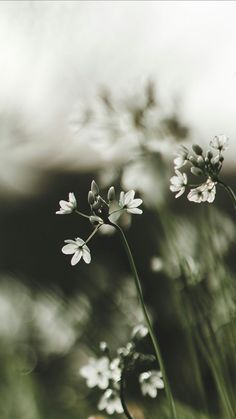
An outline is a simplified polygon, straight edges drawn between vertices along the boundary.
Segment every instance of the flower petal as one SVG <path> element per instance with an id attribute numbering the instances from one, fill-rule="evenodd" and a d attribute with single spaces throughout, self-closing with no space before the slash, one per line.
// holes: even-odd
<path id="1" fill-rule="evenodd" d="M 143 212 L 141 209 L 137 208 L 128 208 L 127 211 L 128 213 L 135 214 L 142 214 Z"/>
<path id="2" fill-rule="evenodd" d="M 71 260 L 71 265 L 73 266 L 77 264 L 80 260 L 82 256 L 82 250 L 80 249 L 78 249 L 73 256 Z"/>
<path id="3" fill-rule="evenodd" d="M 135 199 L 127 206 L 130 208 L 134 208 L 139 206 L 143 203 L 142 199 Z"/>
<path id="4" fill-rule="evenodd" d="M 67 210 L 71 208 L 70 203 L 64 200 L 60 200 L 59 203 L 62 209 Z"/>
<path id="5" fill-rule="evenodd" d="M 75 239 L 75 240 L 78 246 L 79 245 L 80 246 L 84 244 L 85 243 L 84 240 L 78 237 Z"/>
<path id="6" fill-rule="evenodd" d="M 133 190 L 128 191 L 125 195 L 124 202 L 125 205 L 127 205 L 132 201 L 133 201 L 135 195 L 135 191 Z"/>
<path id="7" fill-rule="evenodd" d="M 73 192 L 70 192 L 69 195 L 69 202 L 73 205 L 74 209 L 77 205 L 77 202 L 75 196 Z"/>
<path id="8" fill-rule="evenodd" d="M 91 255 L 90 251 L 86 245 L 86 247 L 84 246 L 82 250 L 83 255 L 83 259 L 85 262 L 85 263 L 89 264 L 91 261 Z"/>
<path id="9" fill-rule="evenodd" d="M 120 197 L 119 202 L 121 207 L 122 206 L 123 208 L 124 204 L 124 199 L 125 195 L 124 191 L 121 191 L 120 193 Z"/>
<path id="10" fill-rule="evenodd" d="M 182 187 L 178 193 L 176 194 L 175 198 L 177 198 L 181 196 L 185 191 L 185 187 Z"/>
<path id="11" fill-rule="evenodd" d="M 75 243 L 68 243 L 70 244 L 66 244 L 64 247 L 63 245 L 62 252 L 63 253 L 67 255 L 68 254 L 73 254 L 77 251 L 78 247 Z"/>

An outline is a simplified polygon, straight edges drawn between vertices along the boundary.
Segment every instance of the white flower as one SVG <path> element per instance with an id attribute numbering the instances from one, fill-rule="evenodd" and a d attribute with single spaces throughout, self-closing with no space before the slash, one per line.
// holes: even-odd
<path id="1" fill-rule="evenodd" d="M 214 182 L 210 179 L 209 178 L 206 182 L 196 188 L 190 190 L 190 191 L 187 197 L 189 201 L 192 201 L 197 203 L 206 202 L 212 203 L 214 201 L 216 192 L 215 182 Z"/>
<path id="2" fill-rule="evenodd" d="M 110 366 L 110 377 L 113 381 L 118 382 L 120 381 L 121 377 L 120 359 L 121 358 L 115 358 L 111 361 Z"/>
<path id="3" fill-rule="evenodd" d="M 108 387 L 109 383 L 110 375 L 109 364 L 109 360 L 107 357 L 103 357 L 99 359 L 90 358 L 89 363 L 80 369 L 80 374 L 86 379 L 86 383 L 89 388 L 98 387 L 103 390 L 104 390 Z"/>
<path id="4" fill-rule="evenodd" d="M 87 246 L 84 241 L 80 238 L 76 238 L 75 240 L 65 240 L 66 245 L 62 247 L 62 252 L 67 255 L 73 254 L 73 256 L 71 260 L 71 265 L 73 266 L 77 264 L 80 260 L 82 258 L 88 265 L 91 261 L 91 256 L 89 248 Z"/>
<path id="5" fill-rule="evenodd" d="M 69 195 L 69 200 L 67 201 L 62 200 L 59 202 L 60 206 L 61 207 L 59 211 L 56 212 L 56 214 L 64 215 L 72 213 L 75 209 L 76 209 L 77 205 L 76 199 L 74 193 L 70 192 Z"/>
<path id="6" fill-rule="evenodd" d="M 175 169 L 179 169 L 183 167 L 187 162 L 188 161 L 187 159 L 189 152 L 187 148 L 183 145 L 181 145 L 178 150 L 179 151 L 175 154 L 176 156 L 175 160 L 174 158 L 174 163 Z"/>
<path id="7" fill-rule="evenodd" d="M 156 256 L 153 256 L 150 261 L 150 267 L 153 272 L 160 272 L 162 271 L 164 266 L 163 261 L 160 257 Z"/>
<path id="8" fill-rule="evenodd" d="M 101 398 L 98 405 L 98 409 L 101 410 L 106 410 L 107 413 L 111 415 L 115 413 L 119 413 L 117 414 L 123 413 L 123 408 L 117 391 L 111 389 L 107 389 Z"/>
<path id="9" fill-rule="evenodd" d="M 141 324 L 140 324 L 136 326 L 135 326 L 132 331 L 132 338 L 135 338 L 142 339 L 147 336 L 149 332 L 148 333 L 148 328 L 145 326 Z"/>
<path id="10" fill-rule="evenodd" d="M 162 375 L 161 372 L 155 371 L 148 371 L 148 372 L 141 373 L 139 377 L 139 381 L 141 386 L 141 390 L 143 395 L 148 395 L 153 398 L 157 397 L 158 389 L 163 389 L 164 387 L 164 383 L 162 379 Z"/>
<path id="11" fill-rule="evenodd" d="M 176 170 L 175 169 L 176 176 L 171 177 L 170 182 L 171 182 L 170 189 L 173 192 L 178 192 L 175 197 L 176 198 L 180 197 L 184 192 L 185 191 L 185 187 L 187 184 L 187 177 L 186 173 L 181 173 L 180 171 Z"/>
<path id="12" fill-rule="evenodd" d="M 210 146 L 213 148 L 218 149 L 216 150 L 222 151 L 226 150 L 228 147 L 229 142 L 229 138 L 226 135 L 222 134 L 221 135 L 215 136 L 210 142 Z"/>
<path id="13" fill-rule="evenodd" d="M 119 203 L 120 207 L 126 209 L 128 213 L 135 214 L 142 214 L 143 211 L 137 207 L 141 205 L 143 201 L 141 200 L 143 199 L 134 199 L 135 194 L 135 190 L 131 190 L 126 193 L 122 191 L 120 194 L 120 198 Z"/>

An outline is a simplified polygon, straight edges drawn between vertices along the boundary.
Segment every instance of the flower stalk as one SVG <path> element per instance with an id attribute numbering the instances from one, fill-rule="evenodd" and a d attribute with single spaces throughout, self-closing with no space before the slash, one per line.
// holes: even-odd
<path id="1" fill-rule="evenodd" d="M 218 180 L 218 184 L 222 186 L 227 192 L 232 200 L 234 205 L 234 209 L 236 210 L 236 196 L 234 192 L 231 187 L 223 182 L 224 181 Z"/>
<path id="2" fill-rule="evenodd" d="M 129 261 L 131 270 L 133 274 L 134 279 L 136 288 L 141 306 L 143 313 L 148 329 L 152 342 L 158 363 L 159 363 L 162 374 L 165 387 L 170 410 L 172 419 L 178 419 L 177 413 L 174 401 L 169 383 L 165 369 L 164 363 L 162 357 L 159 344 L 153 330 L 151 323 L 145 304 L 142 291 L 141 285 L 135 263 L 128 243 L 124 233 L 120 226 L 114 223 L 110 222 L 110 223 L 119 233 L 125 250 Z"/>
<path id="3" fill-rule="evenodd" d="M 130 414 L 125 401 L 125 393 L 124 388 L 125 384 L 124 369 L 121 374 L 120 385 L 120 398 L 121 402 L 124 412 L 124 413 L 128 419 L 133 419 L 133 416 Z"/>

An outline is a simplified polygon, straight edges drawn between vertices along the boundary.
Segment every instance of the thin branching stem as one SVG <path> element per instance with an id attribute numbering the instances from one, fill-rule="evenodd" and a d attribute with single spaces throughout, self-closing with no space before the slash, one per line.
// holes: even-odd
<path id="1" fill-rule="evenodd" d="M 154 333 L 148 313 L 145 304 L 142 291 L 141 285 L 135 263 L 130 248 L 123 231 L 117 224 L 110 222 L 111 225 L 116 228 L 120 235 L 130 264 L 131 270 L 133 274 L 138 295 L 143 313 L 149 332 L 153 345 L 157 360 L 160 366 L 165 386 L 166 393 L 168 401 L 172 419 L 178 419 L 177 413 L 174 401 L 169 383 L 167 376 L 158 341 Z"/>
<path id="2" fill-rule="evenodd" d="M 123 370 L 121 374 L 120 387 L 120 398 L 121 402 L 124 412 L 124 413 L 128 419 L 134 419 L 132 415 L 130 414 L 125 401 L 125 393 L 124 389 L 125 383 L 124 371 Z"/>
<path id="3" fill-rule="evenodd" d="M 75 214 L 76 213 L 81 216 L 89 219 L 91 217 L 77 210 L 75 210 Z"/>
<path id="4" fill-rule="evenodd" d="M 223 181 L 219 180 L 218 181 L 218 182 L 227 192 L 232 200 L 234 205 L 234 209 L 236 210 L 236 196 L 234 192 L 231 187 L 224 183 Z"/>

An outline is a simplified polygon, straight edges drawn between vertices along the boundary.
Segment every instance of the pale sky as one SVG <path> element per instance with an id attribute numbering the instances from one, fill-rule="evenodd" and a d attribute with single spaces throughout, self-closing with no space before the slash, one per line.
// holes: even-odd
<path id="1" fill-rule="evenodd" d="M 230 138 L 232 146 L 228 156 L 233 164 L 236 147 L 235 103 L 236 97 L 236 2 L 232 1 L 97 1 L 0 1 L 0 114 L 19 113 L 35 139 L 40 137 L 40 145 L 34 146 L 37 154 L 32 156 L 32 161 L 43 158 L 45 153 L 53 152 L 55 145 L 63 148 L 63 132 L 65 134 L 68 115 L 78 99 L 87 100 L 95 95 L 100 85 L 106 85 L 117 91 L 125 90 L 128 85 L 138 85 L 139 81 L 151 77 L 158 82 L 161 98 L 167 109 L 175 97 L 180 98 L 182 118 L 193 128 L 193 136 L 201 142 L 208 142 L 215 134 L 226 133 Z M 32 147 L 27 156 L 21 155 L 22 162 L 31 156 Z M 8 158 L 7 164 L 11 166 L 11 157 Z"/>

